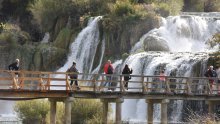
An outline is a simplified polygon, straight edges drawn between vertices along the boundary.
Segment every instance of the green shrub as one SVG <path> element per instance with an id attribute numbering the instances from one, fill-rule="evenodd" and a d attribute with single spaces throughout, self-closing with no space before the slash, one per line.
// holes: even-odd
<path id="1" fill-rule="evenodd" d="M 76 99 L 73 101 L 71 114 L 72 116 L 72 123 L 77 124 L 83 124 L 87 122 L 88 122 L 92 124 L 96 124 L 94 123 L 101 124 L 102 116 L 103 109 L 102 108 L 102 104 L 101 102 L 97 100 L 85 99 Z"/>
<path id="2" fill-rule="evenodd" d="M 118 0 L 114 6 L 114 10 L 113 10 L 115 15 L 118 16 L 125 16 L 131 14 L 133 14 L 135 12 L 132 7 L 131 2 L 130 4 L 129 0 L 120 0 L 119 2 Z"/>
<path id="3" fill-rule="evenodd" d="M 18 115 L 22 120 L 23 124 L 30 124 L 32 122 L 40 122 L 38 123 L 45 122 L 46 120 L 46 116 L 49 111 L 49 105 L 48 101 L 44 100 L 33 100 L 29 101 L 23 101 L 17 102 L 15 106 L 15 110 L 18 114 Z"/>
<path id="4" fill-rule="evenodd" d="M 168 0 L 164 2 L 160 2 L 156 3 L 156 12 L 160 14 L 161 16 L 166 17 L 170 15 L 178 15 L 181 11 L 183 8 L 183 4 L 184 6 L 183 0 Z"/>
<path id="5" fill-rule="evenodd" d="M 220 12 L 220 2 L 217 0 L 205 0 L 204 5 L 204 11 L 207 12 Z"/>

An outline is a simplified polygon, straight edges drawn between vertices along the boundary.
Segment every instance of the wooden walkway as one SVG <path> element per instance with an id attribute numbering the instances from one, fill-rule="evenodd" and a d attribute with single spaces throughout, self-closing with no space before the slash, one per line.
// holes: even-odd
<path id="1" fill-rule="evenodd" d="M 122 104 L 124 101 L 124 99 L 144 99 L 147 104 L 147 124 L 153 124 L 153 117 L 154 109 L 153 105 L 159 103 L 161 106 L 161 124 L 168 124 L 168 104 L 170 100 L 204 100 L 208 105 L 208 113 L 214 113 L 214 106 L 220 103 L 219 87 L 217 81 L 219 79 L 211 79 L 215 81 L 211 86 L 209 82 L 210 79 L 202 77 L 166 77 L 164 82 L 160 81 L 160 76 L 135 75 L 131 75 L 131 79 L 128 85 L 130 86 L 126 90 L 124 86 L 125 81 L 123 79 L 124 75 L 85 74 L 78 74 L 78 83 L 81 89 L 77 90 L 76 86 L 70 86 L 71 79 L 67 76 L 72 73 L 58 72 L 49 72 L 27 71 L 16 71 L 0 70 L 0 100 L 27 100 L 36 99 L 49 98 L 50 104 L 50 123 L 55 124 L 56 120 L 56 103 L 62 101 L 65 105 L 65 124 L 71 124 L 71 104 L 75 98 L 87 98 L 100 99 L 103 105 L 103 114 L 102 120 L 103 124 L 108 124 L 108 117 L 109 103 L 116 103 L 115 114 L 115 124 L 121 124 Z M 111 76 L 111 86 L 104 86 L 106 80 L 106 76 Z M 110 91 L 107 89 L 113 89 Z"/>
<path id="2" fill-rule="evenodd" d="M 105 77 L 108 75 L 100 74 L 79 74 L 78 82 L 81 89 L 77 91 L 75 86 L 70 86 L 71 79 L 67 78 L 70 73 L 60 72 L 50 72 L 28 71 L 17 71 L 0 70 L 0 99 L 17 100 L 21 99 L 56 98 L 74 97 L 79 98 L 114 98 L 137 99 L 171 99 L 194 100 L 220 100 L 219 94 L 218 83 L 215 83 L 211 86 L 209 83 L 209 79 L 202 77 L 166 77 L 166 81 L 164 82 L 159 81 L 159 76 L 133 75 L 131 75 L 132 79 L 129 81 L 129 85 L 128 90 L 124 88 L 124 84 L 123 75 L 112 75 L 111 86 L 103 86 L 106 81 Z M 108 91 L 109 87 L 113 91 Z M 214 79 L 214 82 L 217 82 L 217 79 Z"/>

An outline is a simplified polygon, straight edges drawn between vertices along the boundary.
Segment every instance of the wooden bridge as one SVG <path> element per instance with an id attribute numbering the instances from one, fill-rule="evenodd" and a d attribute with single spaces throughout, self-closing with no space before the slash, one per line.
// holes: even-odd
<path id="1" fill-rule="evenodd" d="M 69 79 L 68 75 L 72 73 L 58 72 L 51 72 L 29 71 L 16 71 L 0 70 L 0 100 L 24 100 L 44 98 L 49 98 L 51 104 L 51 108 L 50 115 L 51 124 L 55 124 L 56 116 L 56 102 L 61 101 L 65 103 L 65 116 L 66 124 L 71 124 L 71 102 L 76 98 L 91 98 L 100 99 L 103 103 L 103 111 L 104 109 L 103 122 L 107 124 L 108 120 L 107 118 L 108 110 L 108 103 L 112 102 L 116 102 L 116 124 L 121 124 L 121 105 L 125 99 L 146 99 L 146 103 L 148 104 L 147 115 L 147 123 L 149 124 L 153 123 L 153 103 L 161 103 L 161 120 L 162 124 L 167 124 L 167 105 L 169 102 L 169 100 L 205 100 L 209 105 L 209 112 L 212 113 L 214 105 L 220 101 L 220 84 L 216 83 L 210 84 L 209 81 L 214 80 L 215 83 L 219 79 L 211 79 L 206 78 L 202 77 L 170 77 L 166 76 L 164 81 L 160 81 L 158 76 L 136 75 L 131 75 L 131 79 L 129 82 L 129 86 L 127 90 L 124 86 L 125 81 L 123 79 L 124 75 L 119 75 L 115 74 L 111 75 L 99 74 L 78 74 L 78 78 L 77 80 L 81 89 L 77 90 L 76 86 L 71 86 L 70 81 L 74 79 Z M 111 86 L 104 86 L 106 81 L 105 76 L 111 76 Z"/>

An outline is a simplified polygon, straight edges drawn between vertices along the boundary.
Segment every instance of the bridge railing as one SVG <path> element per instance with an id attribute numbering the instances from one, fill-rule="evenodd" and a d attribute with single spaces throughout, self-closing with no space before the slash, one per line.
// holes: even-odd
<path id="1" fill-rule="evenodd" d="M 161 81 L 159 76 L 134 75 L 130 75 L 131 78 L 128 83 L 128 88 L 123 87 L 125 86 L 124 76 L 130 76 L 128 75 L 123 75 L 115 74 L 111 75 L 101 74 L 87 74 L 79 73 L 77 79 L 79 86 L 82 89 L 79 91 L 84 91 L 103 92 L 111 90 L 111 92 L 120 92 L 124 93 L 129 92 L 139 92 L 145 94 L 153 93 L 162 94 L 176 94 L 201 95 L 216 94 L 220 92 L 220 85 L 216 82 L 219 80 L 215 78 L 211 79 L 203 77 L 171 77 L 165 76 L 165 80 Z M 67 92 L 70 92 L 78 90 L 74 84 L 75 79 L 70 79 L 68 75 L 73 73 L 59 72 L 51 72 L 29 71 L 22 70 L 20 71 L 16 71 L 0 70 L 0 89 L 21 90 L 35 90 L 45 92 L 52 90 L 63 90 Z M 111 76 L 111 80 L 106 80 L 106 76 Z M 73 86 L 70 85 L 71 80 L 73 80 Z M 110 85 L 106 85 L 106 82 L 110 82 Z M 214 83 L 210 83 L 212 79 Z"/>

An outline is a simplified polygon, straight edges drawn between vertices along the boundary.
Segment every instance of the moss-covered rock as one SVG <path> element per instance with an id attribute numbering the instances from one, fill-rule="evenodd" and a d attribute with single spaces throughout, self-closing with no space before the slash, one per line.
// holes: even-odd
<path id="1" fill-rule="evenodd" d="M 68 28 L 63 28 L 59 33 L 56 39 L 53 44 L 55 45 L 53 46 L 64 49 L 68 48 L 68 46 L 69 46 L 72 34 L 72 30 Z"/>
<path id="2" fill-rule="evenodd" d="M 65 49 L 57 48 L 48 44 L 40 44 L 36 49 L 35 53 L 33 55 L 33 63 L 32 68 L 34 68 L 36 70 L 50 71 L 54 71 L 55 70 L 61 66 L 62 66 L 63 61 L 65 60 L 67 51 Z"/>
<path id="3" fill-rule="evenodd" d="M 132 46 L 139 41 L 140 37 L 152 29 L 159 26 L 160 19 L 155 15 L 151 14 L 149 14 L 146 18 L 142 19 L 135 19 L 132 21 L 130 20 L 126 22 L 127 21 L 124 21 L 120 22 L 119 20 L 115 22 L 114 23 L 107 18 L 107 23 L 105 19 L 105 17 L 102 25 L 102 26 L 111 25 L 107 28 L 111 29 L 111 31 L 103 27 L 103 35 L 106 41 L 106 49 L 105 51 L 106 57 L 110 56 L 121 55 L 126 52 L 129 53 L 130 50 Z"/>

